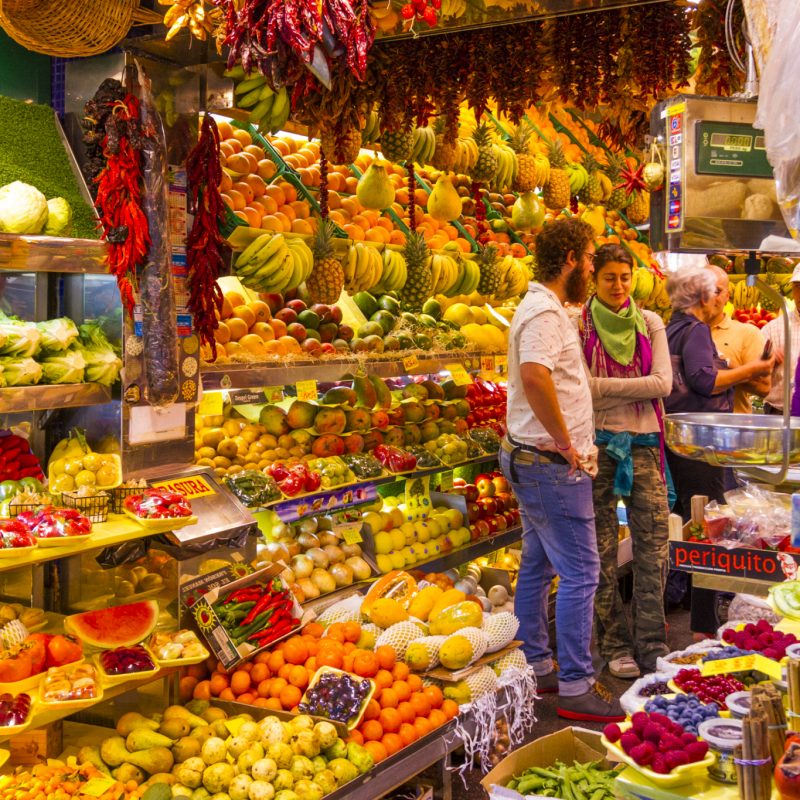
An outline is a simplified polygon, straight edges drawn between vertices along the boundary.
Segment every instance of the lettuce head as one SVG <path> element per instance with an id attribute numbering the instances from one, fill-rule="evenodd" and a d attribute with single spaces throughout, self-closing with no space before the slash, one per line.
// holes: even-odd
<path id="1" fill-rule="evenodd" d="M 71 234 L 73 214 L 72 209 L 67 200 L 61 197 L 52 198 L 47 201 L 48 213 L 44 234 L 54 236 L 68 236 Z"/>
<path id="2" fill-rule="evenodd" d="M 41 337 L 41 348 L 50 351 L 64 351 L 79 338 L 79 330 L 71 318 L 64 317 L 35 323 Z"/>
<path id="3" fill-rule="evenodd" d="M 29 357 L 16 358 L 12 357 L 4 357 L 0 359 L 0 365 L 3 369 L 2 375 L 8 387 L 35 385 L 41 380 L 43 371 L 41 365 Z"/>
<path id="4" fill-rule="evenodd" d="M 84 382 L 86 362 L 81 352 L 77 350 L 68 350 L 64 352 L 51 355 L 39 361 L 42 369 L 42 382 L 49 384 L 67 384 Z"/>
<path id="5" fill-rule="evenodd" d="M 4 232 L 16 234 L 40 234 L 44 229 L 48 219 L 48 207 L 46 198 L 39 190 L 32 186 L 18 181 L 0 187 L 0 232 Z"/>

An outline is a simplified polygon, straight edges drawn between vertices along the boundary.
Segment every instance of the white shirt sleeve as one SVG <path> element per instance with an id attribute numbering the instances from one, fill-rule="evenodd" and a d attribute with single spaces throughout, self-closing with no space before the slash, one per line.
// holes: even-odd
<path id="1" fill-rule="evenodd" d="M 552 372 L 564 345 L 560 314 L 555 310 L 548 310 L 540 313 L 521 330 L 519 338 L 519 356 L 520 364 L 529 363 L 540 364 Z"/>

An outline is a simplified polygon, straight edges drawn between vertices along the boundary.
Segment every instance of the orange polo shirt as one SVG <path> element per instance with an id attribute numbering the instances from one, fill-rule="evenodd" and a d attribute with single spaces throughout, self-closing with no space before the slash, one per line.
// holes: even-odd
<path id="1" fill-rule="evenodd" d="M 720 356 L 727 361 L 729 367 L 737 367 L 759 358 L 763 351 L 765 342 L 760 330 L 755 326 L 733 320 L 726 315 L 718 325 L 711 327 L 712 338 Z M 734 413 L 752 413 L 752 403 L 749 395 L 739 384 L 734 390 Z"/>

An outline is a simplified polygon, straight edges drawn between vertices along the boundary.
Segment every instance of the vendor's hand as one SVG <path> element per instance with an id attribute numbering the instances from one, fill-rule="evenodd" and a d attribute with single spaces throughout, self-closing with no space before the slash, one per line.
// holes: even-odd
<path id="1" fill-rule="evenodd" d="M 782 366 L 784 361 L 784 353 L 783 348 L 778 347 L 773 350 L 773 354 L 776 366 Z"/>
<path id="2" fill-rule="evenodd" d="M 752 372 L 752 377 L 757 378 L 771 375 L 775 362 L 775 356 L 771 355 L 768 359 L 759 359 L 750 363 L 750 365 Z"/>
<path id="3" fill-rule="evenodd" d="M 571 445 L 568 450 L 564 451 L 559 449 L 558 451 L 566 460 L 570 466 L 569 475 L 571 475 L 582 468 L 583 459 L 576 449 Z"/>

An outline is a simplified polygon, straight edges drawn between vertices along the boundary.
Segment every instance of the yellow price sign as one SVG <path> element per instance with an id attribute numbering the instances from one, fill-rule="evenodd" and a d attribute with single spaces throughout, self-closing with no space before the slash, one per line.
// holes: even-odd
<path id="1" fill-rule="evenodd" d="M 480 357 L 480 369 L 485 372 L 495 372 L 495 358 L 490 355 L 485 355 Z"/>
<path id="2" fill-rule="evenodd" d="M 299 400 L 312 402 L 317 400 L 318 394 L 317 385 L 317 381 L 313 379 L 308 379 L 310 380 L 298 381 L 296 384 L 297 399 Z"/>
<path id="3" fill-rule="evenodd" d="M 203 416 L 221 416 L 223 413 L 223 395 L 221 391 L 211 391 L 209 392 L 204 392 L 198 406 L 197 413 Z"/>
<path id="4" fill-rule="evenodd" d="M 361 543 L 363 539 L 361 532 L 361 524 L 348 526 L 341 529 L 341 535 L 346 544 L 352 545 Z"/>
<path id="5" fill-rule="evenodd" d="M 419 362 L 416 356 L 413 354 L 403 358 L 402 364 L 406 371 L 413 371 L 419 367 Z"/>
<path id="6" fill-rule="evenodd" d="M 446 366 L 446 369 L 450 372 L 453 382 L 458 386 L 467 385 L 472 384 L 473 381 L 471 376 L 467 372 L 462 364 L 454 363 Z"/>
<path id="7" fill-rule="evenodd" d="M 779 681 L 783 679 L 781 664 L 760 654 L 755 654 L 754 657 L 755 662 L 754 667 L 755 670 L 769 676 L 772 680 Z"/>
<path id="8" fill-rule="evenodd" d="M 506 355 L 494 355 L 494 361 L 495 371 L 500 374 L 508 374 L 508 359 Z"/>
<path id="9" fill-rule="evenodd" d="M 196 476 L 163 481 L 150 484 L 155 488 L 165 488 L 170 491 L 181 493 L 185 495 L 187 499 L 193 499 L 206 496 L 211 496 L 217 493 L 208 482 L 200 474 Z"/>
<path id="10" fill-rule="evenodd" d="M 454 487 L 454 473 L 451 469 L 440 474 L 440 490 L 443 492 L 451 492 Z"/>
<path id="11" fill-rule="evenodd" d="M 114 779 L 105 777 L 96 777 L 89 780 L 81 789 L 81 794 L 93 797 L 99 797 L 106 793 L 115 783 Z"/>
<path id="12" fill-rule="evenodd" d="M 751 671 L 756 668 L 756 655 L 747 655 L 733 658 L 713 660 L 704 662 L 701 669 L 702 676 L 708 676 L 727 673 L 731 673 Z"/>

